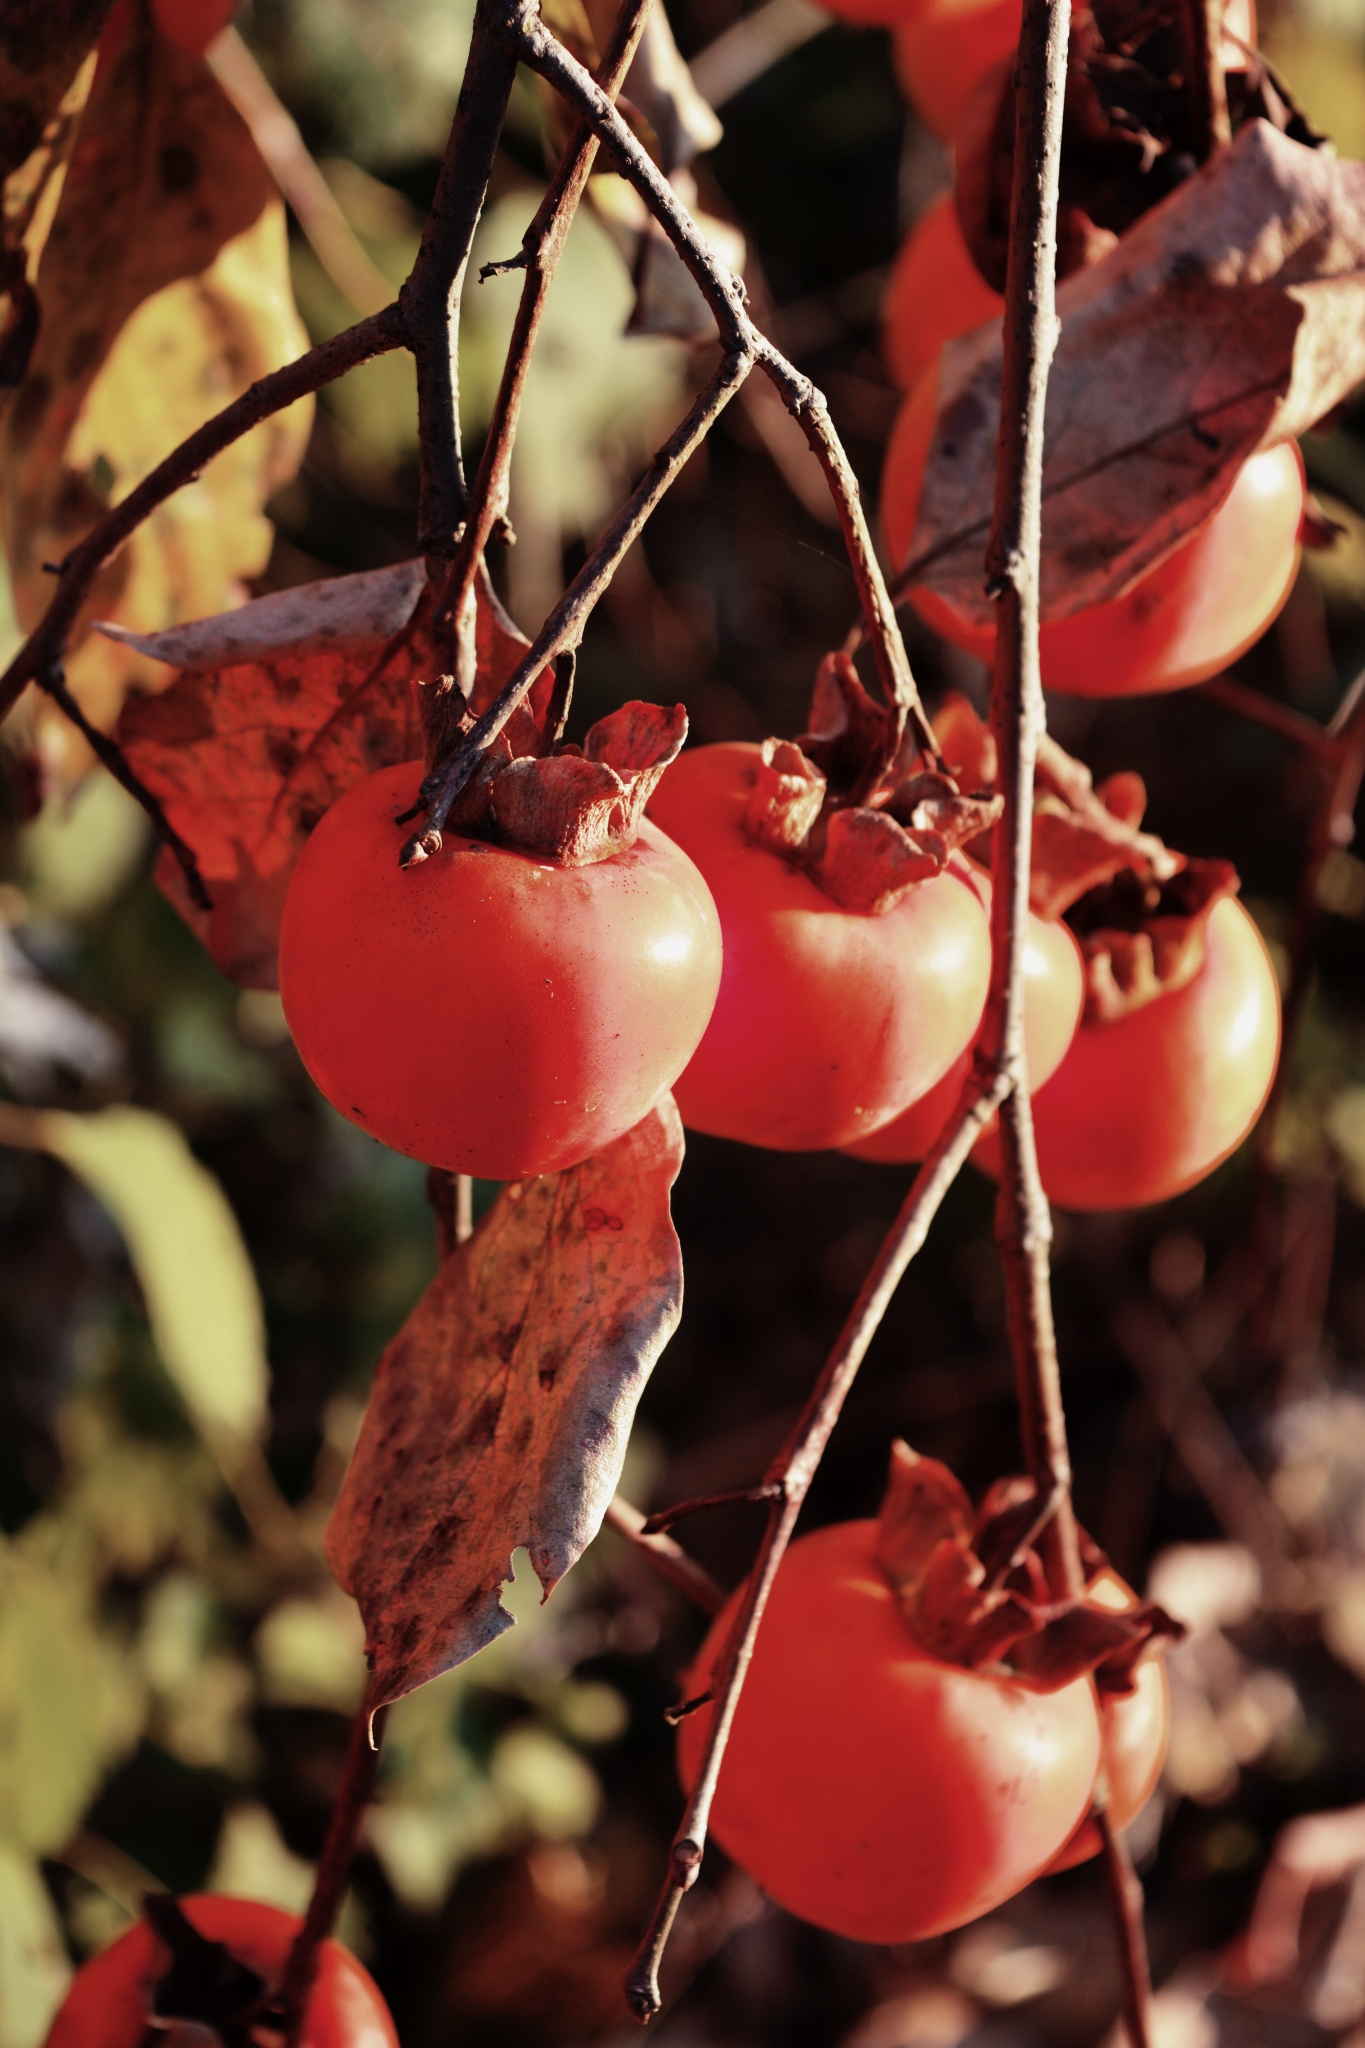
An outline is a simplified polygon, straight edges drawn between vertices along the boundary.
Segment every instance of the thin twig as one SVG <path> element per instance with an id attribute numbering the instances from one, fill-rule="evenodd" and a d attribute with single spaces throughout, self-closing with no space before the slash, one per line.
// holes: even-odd
<path id="1" fill-rule="evenodd" d="M 365 1812 L 373 1793 L 379 1762 L 379 1747 L 386 1710 L 373 1711 L 366 1700 L 353 1721 L 340 1780 L 318 1866 L 314 1889 L 302 1928 L 292 1947 L 278 2001 L 286 2048 L 300 2048 L 309 1999 L 318 1968 L 320 1946 L 332 1930 L 341 1907 Z"/>
<path id="2" fill-rule="evenodd" d="M 1101 1837 L 1104 1870 L 1118 1941 L 1125 2018 L 1131 2042 L 1141 2045 L 1149 2039 L 1152 1995 L 1144 1919 L 1144 1893 L 1124 1838 L 1113 1826 L 1105 1795 L 1097 1799 L 1092 1812 Z"/>
<path id="3" fill-rule="evenodd" d="M 55 664 L 37 675 L 34 679 L 82 735 L 103 765 L 141 806 L 180 867 L 192 901 L 202 912 L 210 912 L 214 906 L 202 877 L 194 851 L 172 827 L 160 801 L 136 775 L 119 744 L 92 723 L 68 688 L 61 666 Z"/>
<path id="4" fill-rule="evenodd" d="M 760 1485 L 682 1501 L 649 1516 L 645 1525 L 647 1534 L 662 1533 L 697 1514 L 722 1506 L 766 1502 L 781 1494 L 783 1488 L 770 1482 L 765 1482 Z"/>
<path id="5" fill-rule="evenodd" d="M 523 236 L 520 255 L 506 264 L 490 265 L 483 274 L 524 267 L 526 277 L 471 498 L 470 513 L 435 609 L 437 627 L 453 637 L 455 621 L 463 619 L 472 596 L 474 579 L 490 537 L 507 516 L 511 456 L 530 360 L 548 293 L 599 147 L 589 123 L 579 118 L 539 208 Z M 624 0 L 596 79 L 603 91 L 614 102 L 640 41 L 651 0 Z M 467 695 L 473 681 L 456 668 L 457 682 Z"/>
<path id="6" fill-rule="evenodd" d="M 649 1533 L 645 1526 L 646 1518 L 638 1508 L 617 1493 L 606 1511 L 605 1523 L 623 1537 L 647 1559 L 656 1571 L 707 1613 L 713 1615 L 719 1612 L 726 1599 L 724 1591 L 711 1577 L 672 1537 L 661 1533 Z"/>
<path id="7" fill-rule="evenodd" d="M 1335 749 L 1329 736 L 1316 722 L 1285 704 L 1245 685 L 1229 674 L 1223 674 L 1207 680 L 1202 686 L 1204 693 L 1239 714 L 1265 726 L 1321 759 L 1335 759 Z"/>
<path id="8" fill-rule="evenodd" d="M 450 807 L 474 770 L 483 751 L 498 734 L 547 664 L 578 645 L 587 618 L 664 493 L 747 375 L 752 359 L 742 355 L 726 358 L 678 427 L 656 454 L 647 471 L 545 621 L 531 647 L 499 696 L 476 722 L 463 742 L 421 785 L 418 802 L 427 812 L 425 825 L 399 851 L 404 866 L 436 850 Z"/>
<path id="9" fill-rule="evenodd" d="M 986 558 L 988 586 L 997 596 L 996 646 L 990 721 L 999 756 L 999 784 L 1008 797 L 994 837 L 992 908 L 993 974 L 979 1057 L 996 1059 L 1014 1084 L 1001 1110 L 1002 1170 L 995 1231 L 1004 1273 L 1025 1455 L 1040 1498 L 1055 1504 L 1043 1544 L 1056 1593 L 1077 1597 L 1085 1586 L 1069 1494 L 1070 1474 L 1050 1292 L 1051 1217 L 1039 1175 L 1027 1085 L 1023 1025 L 1023 953 L 1027 930 L 1035 760 L 1045 724 L 1038 651 L 1043 439 L 1048 373 L 1059 329 L 1055 308 L 1055 237 L 1068 26 L 1065 0 L 1029 0 L 1024 13 L 1017 68 L 1017 127 L 1003 333 L 1001 419 L 992 530 Z"/>
<path id="10" fill-rule="evenodd" d="M 222 88 L 251 131 L 251 136 L 328 277 L 359 314 L 381 312 L 393 299 L 393 290 L 359 240 L 303 140 L 300 131 L 241 36 L 230 24 L 210 45 L 205 58 Z"/>
<path id="11" fill-rule="evenodd" d="M 600 140 L 608 144 L 619 166 L 667 232 L 712 310 L 725 354 L 720 372 L 661 454 L 597 551 L 555 608 L 525 662 L 440 771 L 423 785 L 421 802 L 428 814 L 426 828 L 403 849 L 404 861 L 417 857 L 427 834 L 439 835 L 453 802 L 549 657 L 578 645 L 588 615 L 626 546 L 633 540 L 660 494 L 734 390 L 756 363 L 770 377 L 821 463 L 835 500 L 883 690 L 895 715 L 888 723 L 888 761 L 909 721 L 921 745 L 936 758 L 932 733 L 920 703 L 888 592 L 876 558 L 855 479 L 833 428 L 823 396 L 760 333 L 746 314 L 743 285 L 714 255 L 691 217 L 602 88 L 545 28 L 530 0 L 481 0 L 474 40 L 478 46 L 480 25 L 490 20 L 506 48 L 554 87 Z M 676 448 L 684 451 L 660 477 L 660 458 Z"/>
<path id="12" fill-rule="evenodd" d="M 314 348 L 294 362 L 262 378 L 180 444 L 82 539 L 63 560 L 53 598 L 42 621 L 15 655 L 0 678 L 0 721 L 6 716 L 28 684 L 61 663 L 73 627 L 102 567 L 115 555 L 141 523 L 179 488 L 195 479 L 210 460 L 266 419 L 365 362 L 407 343 L 407 333 L 396 306 L 392 306 Z"/>
<path id="13" fill-rule="evenodd" d="M 417 369 L 420 463 L 419 546 L 424 555 L 442 562 L 453 554 L 467 507 L 460 438 L 457 334 L 463 285 L 475 229 L 482 209 L 516 70 L 516 58 L 505 39 L 490 32 L 494 0 L 478 0 L 469 52 L 448 144 L 415 264 L 398 298 Z"/>
<path id="14" fill-rule="evenodd" d="M 933 1219 L 974 1144 L 1003 1099 L 1009 1083 L 1002 1073 L 982 1091 L 980 1073 L 972 1068 L 956 1111 L 916 1178 L 897 1219 L 882 1246 L 792 1435 L 765 1477 L 775 1489 L 762 1544 L 729 1633 L 714 1665 L 712 1683 L 716 1704 L 700 1765 L 671 1847 L 669 1871 L 650 1925 L 623 1984 L 635 2017 L 647 2021 L 660 2009 L 659 1966 L 680 1904 L 700 1868 L 719 1771 L 767 1600 L 810 1484 L 853 1381 L 903 1273 L 923 1243 Z"/>
<path id="15" fill-rule="evenodd" d="M 1191 115 L 1191 141 L 1198 161 L 1202 162 L 1231 140 L 1231 127 L 1221 53 L 1224 0 L 1185 0 L 1184 17 L 1189 54 L 1188 92 Z"/>

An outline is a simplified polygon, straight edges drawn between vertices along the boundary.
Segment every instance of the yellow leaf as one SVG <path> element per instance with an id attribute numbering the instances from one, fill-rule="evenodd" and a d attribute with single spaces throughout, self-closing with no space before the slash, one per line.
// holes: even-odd
<path id="1" fill-rule="evenodd" d="M 257 1434 L 265 1413 L 268 1379 L 262 1312 L 255 1278 L 234 1215 L 217 1181 L 194 1158 L 178 1128 L 155 1113 L 120 1105 L 89 1115 L 23 1110 L 0 1104 L 0 1140 L 49 1151 L 64 1162 L 107 1207 L 125 1237 L 163 1363 L 198 1425 L 210 1436 L 249 1442 Z"/>

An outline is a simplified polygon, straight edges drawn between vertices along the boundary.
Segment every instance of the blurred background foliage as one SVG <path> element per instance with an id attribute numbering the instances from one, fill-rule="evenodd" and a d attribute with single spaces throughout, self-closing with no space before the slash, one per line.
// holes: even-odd
<path id="1" fill-rule="evenodd" d="M 435 1268 L 422 1168 L 377 1146 L 326 1107 L 296 1061 L 277 998 L 227 984 L 153 887 L 141 813 L 99 772 L 29 823 L 10 779 L 0 847 L 0 2048 L 36 2048 L 71 1967 L 130 1923 L 144 1889 L 215 1886 L 301 1906 L 363 1673 L 359 1623 L 321 1564 L 320 1539 L 377 1357 Z M 1210 1960 L 1237 1932 L 1281 1824 L 1365 1797 L 1365 862 L 1340 848 L 1323 873 L 1315 978 L 1268 1194 L 1245 1154 L 1165 1210 L 1057 1221 L 1057 1312 L 1082 1517 L 1124 1571 L 1193 1624 L 1172 1665 L 1178 1716 L 1167 1783 L 1134 1829 L 1171 2045 L 1362 2038 L 1365 1954 L 1348 1887 L 1329 1894 L 1293 1995 L 1252 2004 L 1216 1989 Z M 608 1534 L 542 1609 L 526 1569 L 507 1594 L 519 1628 L 391 1715 L 381 1787 L 341 1929 L 379 1976 L 408 2048 L 544 2048 L 635 2040 L 616 1987 L 661 1868 L 677 1805 L 664 1708 L 700 1636 L 701 1620 Z M 1112 2026 L 1118 1999 L 1098 1875 L 1081 1868 L 956 1937 L 902 1951 L 867 1951 L 788 1920 L 713 1850 L 672 1949 L 664 2048 L 1082 2048 Z M 797 732 L 818 658 L 848 630 L 855 591 L 801 443 L 761 388 L 750 388 L 690 465 L 594 619 L 580 667 L 577 727 L 631 695 L 685 701 L 700 739 Z M 871 500 L 896 399 L 878 354 L 879 299 L 900 235 L 949 175 L 946 157 L 903 107 L 884 35 L 829 24 L 725 101 L 723 142 L 698 166 L 702 205 L 743 230 L 750 295 L 778 340 L 822 386 Z M 787 1429 L 905 1188 L 906 1173 L 825 1155 L 788 1159 L 694 1138 L 675 1202 L 687 1269 L 687 1313 L 645 1399 L 624 1490 L 645 1506 L 750 1482 Z M 622 491 L 708 370 L 708 344 L 623 332 L 634 302 L 628 270 L 600 216 L 573 229 L 533 369 L 512 484 L 517 543 L 494 567 L 518 622 L 533 630 Z M 249 0 L 237 18 L 374 266 L 395 286 L 410 265 L 461 75 L 469 11 L 450 0 Z M 890 1313 L 810 1499 L 811 1521 L 874 1511 L 893 1433 L 951 1462 L 974 1491 L 1018 1461 L 988 1187 L 965 1176 Z M 1282 963 L 1317 786 L 1313 767 L 1282 740 L 1195 690 L 1152 702 L 1053 702 L 1053 729 L 1096 770 L 1140 769 L 1156 829 L 1181 849 L 1233 857 L 1248 901 Z M 322 394 L 301 472 L 271 502 L 276 539 L 257 591 L 406 558 L 416 529 L 415 410 L 408 360 L 395 355 Z M 1237 670 L 1249 685 L 1324 719 L 1365 657 L 1365 409 L 1305 445 L 1313 482 L 1343 533 L 1306 561 L 1289 607 Z M 1365 155 L 1365 17 L 1360 0 L 1300 0 L 1263 21 L 1265 46 L 1344 153 Z M 512 253 L 544 182 L 543 109 L 521 81 L 474 264 Z M 471 285 L 461 347 L 465 436 L 476 460 L 518 285 Z M 742 1575 L 758 1525 L 740 1508 L 691 1524 L 688 1543 L 726 1584 Z M 354 317 L 307 242 L 291 235 L 294 295 L 315 339 Z M 981 689 L 981 673 L 908 622 L 924 690 Z M 674 32 L 690 57 L 740 18 L 735 0 L 677 0 Z"/>

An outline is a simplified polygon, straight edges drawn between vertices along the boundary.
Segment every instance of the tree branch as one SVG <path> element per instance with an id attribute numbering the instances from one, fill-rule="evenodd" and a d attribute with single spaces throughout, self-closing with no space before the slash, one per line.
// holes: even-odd
<path id="1" fill-rule="evenodd" d="M 489 270 L 525 267 L 526 275 L 501 380 L 472 493 L 469 516 L 435 607 L 435 626 L 458 647 L 461 643 L 457 623 L 465 618 L 479 564 L 493 532 L 507 517 L 511 455 L 530 361 L 548 293 L 599 147 L 589 123 L 580 117 L 535 216 L 524 234 L 519 257 Z M 613 102 L 641 39 L 651 0 L 623 0 L 596 82 Z M 467 696 L 473 682 L 457 661 L 454 673 Z"/>
<path id="2" fill-rule="evenodd" d="M 1018 58 L 1016 144 L 1003 330 L 1001 419 L 993 523 L 986 559 L 988 587 L 999 599 L 990 721 L 999 756 L 998 786 L 1007 801 L 994 835 L 992 911 L 993 972 L 979 1056 L 998 1062 L 1013 1084 L 1001 1110 L 1002 1173 L 995 1234 L 1003 1265 L 1025 1456 L 1040 1497 L 1057 1501 L 1043 1544 L 1056 1594 L 1076 1596 L 1084 1586 L 1070 1495 L 1070 1474 L 1049 1285 L 1050 1214 L 1037 1167 L 1025 1061 L 1023 957 L 1027 934 L 1035 761 L 1045 722 L 1038 653 L 1043 435 L 1048 372 L 1059 328 L 1055 310 L 1056 213 L 1069 18 L 1065 0 L 1026 0 Z"/>
<path id="3" fill-rule="evenodd" d="M 458 412 L 458 325 L 463 285 L 475 229 L 484 201 L 516 69 L 516 56 L 504 39 L 491 32 L 496 0 L 478 0 L 468 58 L 439 180 L 413 269 L 398 298 L 417 369 L 420 461 L 419 547 L 425 555 L 443 562 L 453 554 L 467 509 Z"/>
<path id="4" fill-rule="evenodd" d="M 548 662 L 578 646 L 589 615 L 661 497 L 752 368 L 752 357 L 743 352 L 727 357 L 682 422 L 654 457 L 649 469 L 549 615 L 527 654 L 498 697 L 476 722 L 462 743 L 421 785 L 418 804 L 427 811 L 426 824 L 401 848 L 400 861 L 405 866 L 436 851 L 452 804 L 473 773 L 485 748 L 494 740 Z"/>
<path id="5" fill-rule="evenodd" d="M 624 1982 L 627 1999 L 638 2020 L 648 2020 L 660 2009 L 659 1967 L 681 1900 L 699 1872 L 720 1767 L 769 1594 L 808 1489 L 851 1386 L 901 1277 L 924 1241 L 934 1217 L 973 1146 L 1001 1102 L 1010 1083 L 1002 1073 L 982 1085 L 981 1072 L 973 1066 L 955 1112 L 915 1180 L 895 1224 L 884 1241 L 837 1342 L 787 1443 L 765 1477 L 775 1490 L 761 1547 L 730 1631 L 715 1663 L 712 1686 L 716 1705 L 702 1759 L 671 1848 L 670 1869 L 648 1929 Z"/>
<path id="6" fill-rule="evenodd" d="M 406 344 L 408 336 L 397 307 L 392 306 L 312 349 L 304 356 L 263 378 L 196 431 L 151 472 L 72 549 L 61 564 L 56 589 L 45 616 L 0 677 L 0 721 L 8 714 L 26 686 L 62 664 L 71 631 L 100 571 L 148 516 L 177 490 L 197 477 L 206 463 L 263 421 L 366 361 Z"/>

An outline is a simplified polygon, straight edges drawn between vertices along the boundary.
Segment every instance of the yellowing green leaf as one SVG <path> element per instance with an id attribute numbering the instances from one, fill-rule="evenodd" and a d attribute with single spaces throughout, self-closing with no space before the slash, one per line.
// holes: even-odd
<path id="1" fill-rule="evenodd" d="M 117 1106 L 86 1116 L 0 1107 L 0 1140 L 50 1151 L 71 1169 L 107 1208 L 124 1234 L 162 1360 L 196 1422 L 210 1435 L 245 1441 L 255 1437 L 264 1416 L 268 1382 L 263 1319 L 256 1281 L 234 1215 L 216 1179 L 195 1160 L 180 1130 L 166 1119 L 137 1107 Z"/>
<path id="2" fill-rule="evenodd" d="M 56 2009 L 66 1991 L 72 1973 L 53 1906 L 34 1859 L 9 1844 L 0 1842 L 0 2048 L 40 2048 Z"/>
<path id="3" fill-rule="evenodd" d="M 131 1671 L 119 1652 L 98 1636 L 90 1620 L 84 1589 L 56 1573 L 25 1544 L 9 1544 L 0 1549 L 0 1837 L 41 1854 L 56 1851 L 76 1827 L 109 1764 L 133 1741 L 140 1725 L 140 1699 Z"/>

